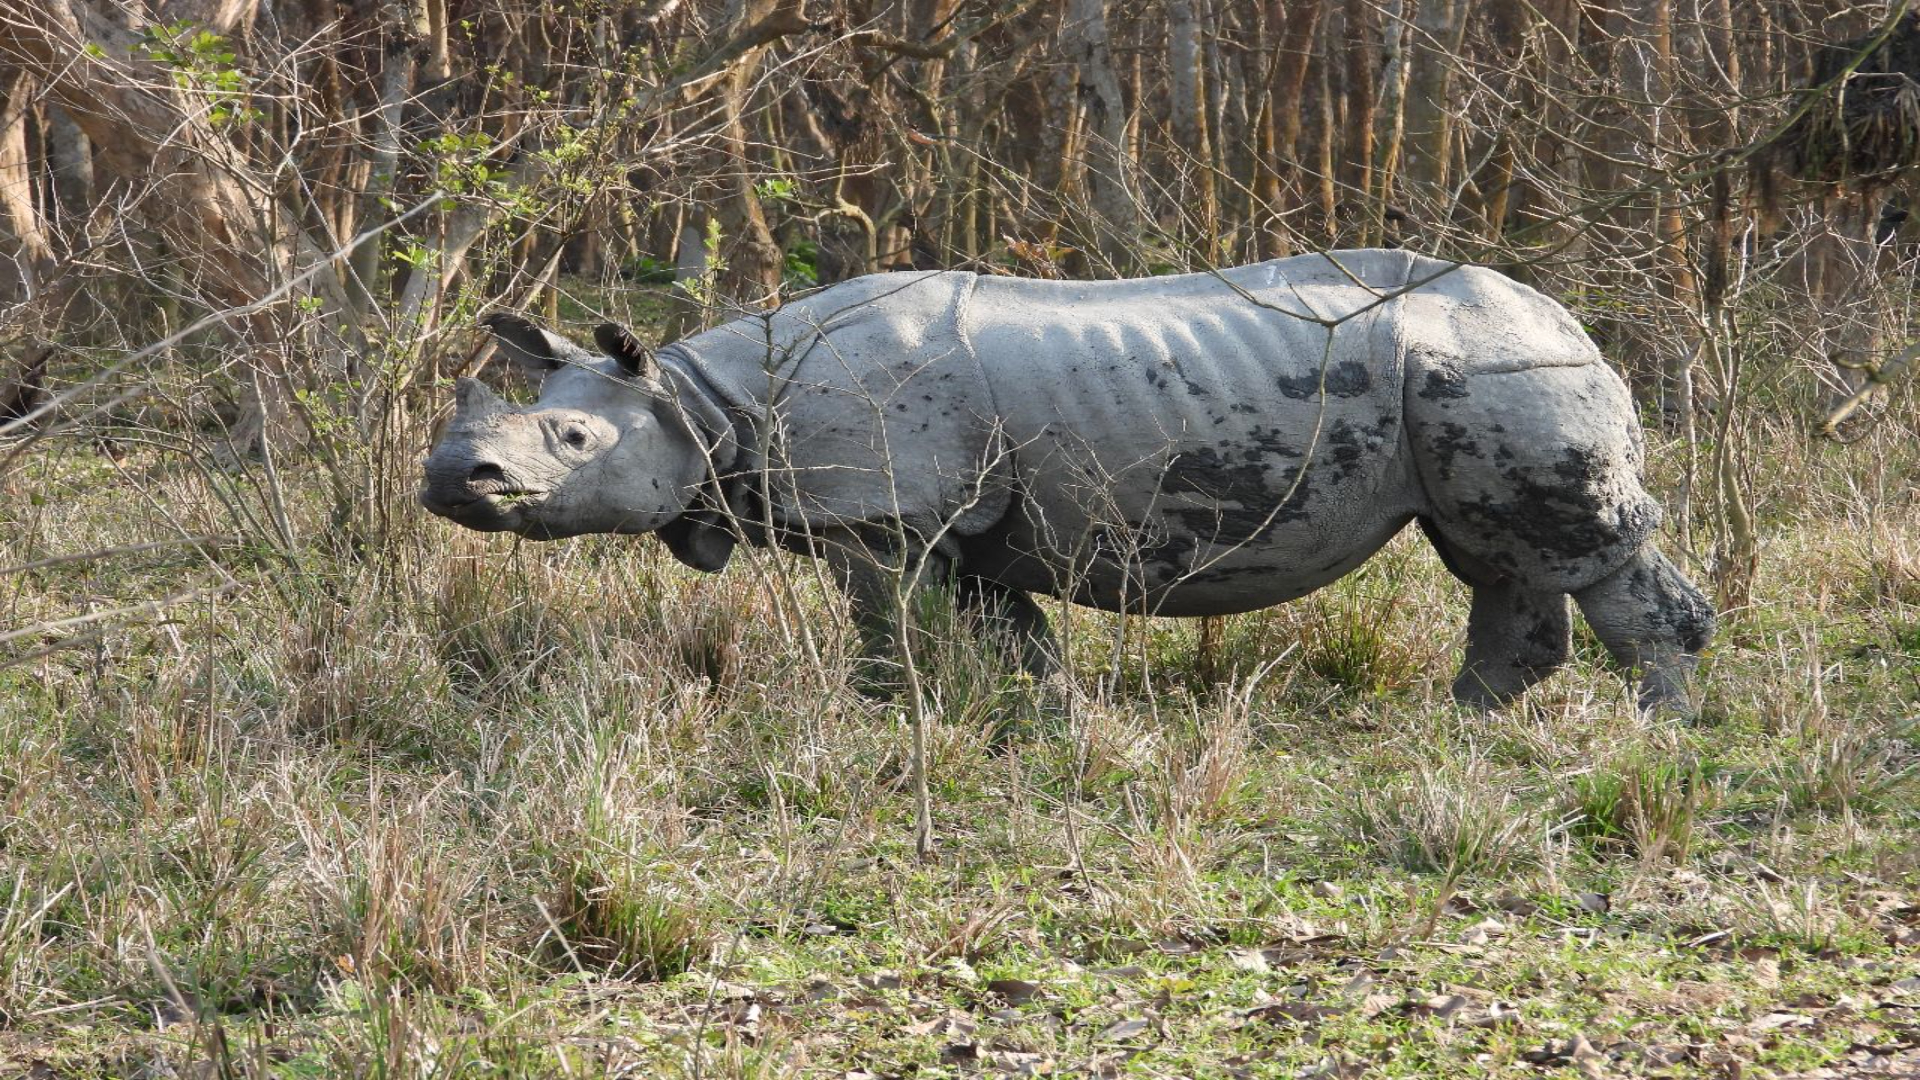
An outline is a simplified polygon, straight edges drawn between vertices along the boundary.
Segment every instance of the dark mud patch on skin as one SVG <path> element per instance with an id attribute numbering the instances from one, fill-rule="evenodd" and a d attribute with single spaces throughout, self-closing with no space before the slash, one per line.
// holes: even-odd
<path id="1" fill-rule="evenodd" d="M 1525 647 L 1518 661 L 1533 674 L 1545 675 L 1563 665 L 1571 657 L 1571 622 L 1567 597 L 1561 593 L 1532 598 L 1538 606 L 1525 613 L 1530 624 L 1523 636 Z"/>
<path id="2" fill-rule="evenodd" d="M 1440 402 L 1467 398 L 1469 393 L 1465 376 L 1456 370 L 1442 367 L 1429 370 L 1418 395 L 1421 399 L 1434 402 Z"/>
<path id="3" fill-rule="evenodd" d="M 1304 518 L 1313 489 L 1296 469 L 1271 467 L 1257 458 L 1239 463 L 1214 448 L 1182 453 L 1167 464 L 1161 490 L 1171 505 L 1161 513 L 1192 534 L 1217 544 L 1242 544 L 1265 537 L 1276 526 Z M 1201 500 L 1210 505 L 1194 505 Z"/>
<path id="4" fill-rule="evenodd" d="M 1650 551 L 1647 557 L 1637 561 L 1630 570 L 1626 586 L 1629 596 L 1663 632 L 1655 635 L 1675 643 L 1688 653 L 1698 654 L 1705 649 L 1711 638 L 1717 620 L 1711 603 L 1662 556 Z"/>
<path id="5" fill-rule="evenodd" d="M 1319 370 L 1311 371 L 1301 376 L 1281 376 L 1276 379 L 1276 386 L 1285 397 L 1297 400 L 1315 399 L 1323 392 L 1330 397 L 1349 398 L 1366 394 L 1372 387 L 1371 374 L 1366 365 L 1357 361 L 1342 361 L 1331 365 L 1324 371 L 1324 380 Z"/>
<path id="6" fill-rule="evenodd" d="M 1643 497 L 1623 504 L 1600 488 L 1611 471 L 1597 452 L 1577 447 L 1568 448 L 1549 471 L 1512 468 L 1502 474 L 1509 499 L 1501 502 L 1488 497 L 1460 505 L 1460 513 L 1469 526 L 1513 539 L 1550 562 L 1570 562 L 1601 556 L 1622 546 L 1637 546 L 1657 525 L 1659 513 L 1652 501 Z"/>
<path id="7" fill-rule="evenodd" d="M 1378 423 L 1370 426 L 1354 423 L 1346 419 L 1339 420 L 1327 431 L 1326 439 L 1329 449 L 1327 456 L 1333 467 L 1332 481 L 1338 483 L 1348 478 L 1362 463 L 1387 453 L 1397 422 L 1393 416 L 1382 416 Z"/>
<path id="8" fill-rule="evenodd" d="M 1277 565 L 1260 564 L 1229 567 L 1211 567 L 1189 573 L 1182 578 L 1181 584 L 1226 584 L 1251 579 L 1265 579 L 1281 573 L 1286 569 Z"/>
<path id="9" fill-rule="evenodd" d="M 1438 433 L 1430 435 L 1427 440 L 1428 450 L 1432 458 L 1437 476 L 1444 481 L 1452 480 L 1455 475 L 1456 459 L 1461 455 L 1477 458 L 1483 456 L 1477 440 L 1466 426 L 1457 423 L 1445 422 L 1439 425 Z M 1496 450 L 1496 456 L 1514 457 L 1504 445 Z"/>
<path id="10" fill-rule="evenodd" d="M 1278 429 L 1257 427 L 1248 432 L 1246 440 L 1246 452 L 1273 456 L 1298 459 L 1304 456 L 1299 450 L 1295 449 L 1288 437 Z"/>

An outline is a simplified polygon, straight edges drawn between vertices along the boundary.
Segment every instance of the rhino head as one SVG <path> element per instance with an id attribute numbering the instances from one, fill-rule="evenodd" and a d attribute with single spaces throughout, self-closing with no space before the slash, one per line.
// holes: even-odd
<path id="1" fill-rule="evenodd" d="M 594 336 L 604 355 L 584 349 L 513 314 L 494 314 L 483 320 L 513 363 L 539 380 L 539 397 L 531 406 L 514 407 L 473 378 L 457 380 L 454 413 L 425 461 L 419 500 L 430 512 L 477 531 L 509 531 L 541 541 L 592 533 L 660 533 L 678 558 L 700 570 L 717 570 L 726 563 L 734 543 L 723 496 L 717 498 L 719 472 L 729 466 L 736 447 L 723 410 L 682 375 L 668 375 L 646 349 L 616 325 L 602 325 Z"/>

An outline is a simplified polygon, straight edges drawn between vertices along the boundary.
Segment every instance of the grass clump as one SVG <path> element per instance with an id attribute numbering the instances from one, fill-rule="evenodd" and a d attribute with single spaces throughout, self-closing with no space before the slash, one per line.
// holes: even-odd
<path id="1" fill-rule="evenodd" d="M 23 867 L 18 870 L 11 881 L 0 881 L 5 891 L 0 897 L 0 1025 L 12 1024 L 39 1005 L 51 993 L 43 960 L 49 945 L 44 933 L 47 914 L 64 893 L 64 888 L 46 897 L 30 886 Z"/>
<path id="2" fill-rule="evenodd" d="M 1669 756 L 1637 747 L 1574 777 L 1567 783 L 1565 829 L 1597 850 L 1634 853 L 1647 860 L 1684 859 L 1692 845 L 1700 812 L 1714 793 L 1707 770 L 1690 755 Z"/>
<path id="3" fill-rule="evenodd" d="M 578 821 L 562 828 L 563 842 L 546 851 L 544 870 L 556 884 L 540 908 L 548 930 L 547 962 L 564 968 L 608 973 L 621 978 L 649 981 L 665 980 L 686 972 L 711 952 L 718 935 L 707 910 L 694 900 L 675 877 L 675 864 L 641 840 L 646 825 L 629 804 L 637 797 L 628 778 L 632 763 L 622 750 L 607 744 L 603 735 L 590 768 L 596 789 Z"/>
<path id="4" fill-rule="evenodd" d="M 577 852 L 562 865 L 563 877 L 549 908 L 555 936 L 553 958 L 567 965 L 608 972 L 625 978 L 649 981 L 666 980 L 689 970 L 710 952 L 715 938 L 708 915 L 695 903 L 662 880 L 654 865 L 619 851 L 591 847 Z"/>
<path id="5" fill-rule="evenodd" d="M 1546 833 L 1539 819 L 1510 791 L 1493 784 L 1483 768 L 1470 764 L 1461 766 L 1422 767 L 1410 777 L 1365 784 L 1351 797 L 1343 816 L 1350 839 L 1373 856 L 1411 871 L 1439 875 L 1451 883 L 1473 875 L 1494 875 L 1536 860 Z"/>

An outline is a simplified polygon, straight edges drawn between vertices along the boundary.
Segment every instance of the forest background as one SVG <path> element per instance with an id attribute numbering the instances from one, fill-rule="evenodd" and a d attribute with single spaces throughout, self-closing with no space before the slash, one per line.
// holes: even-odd
<path id="1" fill-rule="evenodd" d="M 0 1075 L 942 1075 L 1356 1075 L 1805 1073 L 1911 1065 L 1920 1041 L 1914 778 L 1920 747 L 1920 517 L 1915 510 L 1910 168 L 1920 159 L 1920 22 L 1901 4 L 1800 0 L 613 0 L 545 3 L 0 0 L 0 928 Z M 1495 266 L 1569 304 L 1636 391 L 1668 523 L 1661 542 L 1712 590 L 1725 618 L 1696 728 L 1638 717 L 1585 634 L 1575 669 L 1500 718 L 1467 717 L 1444 700 L 1465 598 L 1419 545 L 1401 542 L 1341 586 L 1280 610 L 1197 624 L 1062 611 L 1077 674 L 1039 689 L 952 644 L 914 709 L 849 693 L 837 602 L 807 565 L 761 553 L 717 580 L 684 574 L 646 543 L 595 539 L 543 546 L 456 532 L 414 508 L 417 467 L 454 376 L 496 371 L 476 319 L 505 308 L 575 331 L 610 318 L 660 342 L 848 276 L 904 267 L 1079 278 L 1165 273 L 1379 244 Z"/>

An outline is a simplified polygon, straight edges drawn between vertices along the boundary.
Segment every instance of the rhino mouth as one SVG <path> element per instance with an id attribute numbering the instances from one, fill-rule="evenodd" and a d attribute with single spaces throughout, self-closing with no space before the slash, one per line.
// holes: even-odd
<path id="1" fill-rule="evenodd" d="M 499 531 L 514 528 L 519 517 L 543 504 L 550 493 L 524 489 L 512 489 L 477 493 L 469 491 L 450 495 L 435 493 L 422 494 L 421 502 L 430 512 L 467 527 L 489 531 Z"/>
<path id="2" fill-rule="evenodd" d="M 502 510 L 535 507 L 545 500 L 547 493 L 528 490 L 507 490 L 482 494 L 474 500 Z"/>

